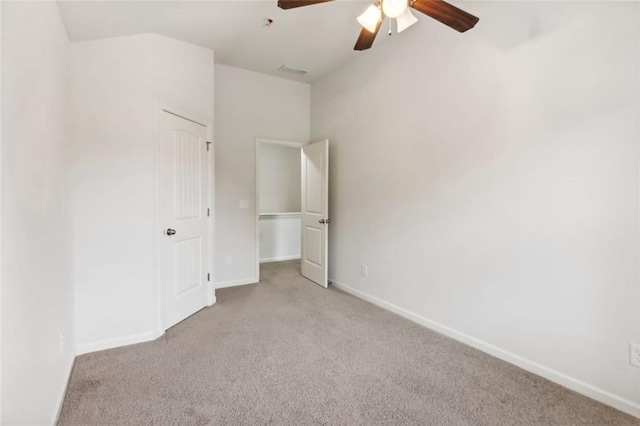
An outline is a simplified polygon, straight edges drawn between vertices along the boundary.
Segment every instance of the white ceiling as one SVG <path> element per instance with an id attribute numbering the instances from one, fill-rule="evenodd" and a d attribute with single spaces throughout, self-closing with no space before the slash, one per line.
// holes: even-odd
<path id="1" fill-rule="evenodd" d="M 215 62 L 302 81 L 312 82 L 354 56 L 368 54 L 352 50 L 361 28 L 355 19 L 370 2 L 344 0 L 284 11 L 277 7 L 277 0 L 244 1 L 240 0 L 212 1 L 73 1 L 59 0 L 58 5 L 70 38 L 73 42 L 152 32 L 210 48 L 215 51 Z M 305 77 L 294 76 L 276 71 L 282 64 L 310 71 Z M 265 27 L 264 23 L 267 18 L 275 19 L 272 27 Z M 385 38 L 382 30 L 376 43 L 382 43 Z M 431 20 L 422 15 L 421 20 Z"/>

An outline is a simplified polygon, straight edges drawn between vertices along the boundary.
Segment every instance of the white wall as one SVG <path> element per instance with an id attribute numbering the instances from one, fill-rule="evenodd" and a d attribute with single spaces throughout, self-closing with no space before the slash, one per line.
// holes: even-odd
<path id="1" fill-rule="evenodd" d="M 255 174 L 256 162 L 256 138 L 264 138 L 305 142 L 309 139 L 310 119 L 310 88 L 308 84 L 291 81 L 223 65 L 215 65 L 215 105 L 216 113 L 215 132 L 216 156 L 216 284 L 226 286 L 235 282 L 256 282 L 256 208 L 255 204 L 256 178 Z M 249 200 L 249 209 L 239 209 L 240 199 Z M 232 256 L 232 265 L 225 265 L 226 256 Z"/>
<path id="2" fill-rule="evenodd" d="M 299 214 L 294 215 L 269 215 L 260 217 L 260 262 L 269 262 L 296 259 L 300 258 L 301 254 L 301 218 Z"/>
<path id="3" fill-rule="evenodd" d="M 260 202 L 260 213 L 300 212 L 301 206 L 301 155 L 300 148 L 296 148 L 268 143 L 260 143 L 259 148 L 259 162 Z"/>
<path id="4" fill-rule="evenodd" d="M 78 349 L 80 353 L 152 338 L 159 333 L 159 311 L 157 243 L 160 233 L 157 214 L 157 170 L 159 101 L 191 113 L 205 121 L 213 122 L 213 51 L 157 35 L 148 34 L 72 44 L 72 109 L 75 121 L 73 176 L 74 251 L 75 265 L 74 271 Z"/>
<path id="5" fill-rule="evenodd" d="M 1 423 L 48 424 L 55 422 L 74 356 L 71 237 L 71 229 L 67 187 L 67 158 L 69 139 L 65 115 L 69 74 L 68 63 L 69 44 L 55 2 L 3 2 L 1 27 L 2 35 L 2 204 L 2 414 Z"/>
<path id="6" fill-rule="evenodd" d="M 640 370 L 629 365 L 629 342 L 640 342 L 638 246 L 639 198 L 638 175 L 639 3 L 501 3 L 465 3 L 465 8 L 481 18 L 477 28 L 462 35 L 424 17 L 412 28 L 379 44 L 312 86 L 312 137 L 331 139 L 331 185 L 330 278 L 379 303 L 389 304 L 427 324 L 479 346 L 640 416 Z M 360 276 L 360 264 L 368 264 L 369 277 Z"/>

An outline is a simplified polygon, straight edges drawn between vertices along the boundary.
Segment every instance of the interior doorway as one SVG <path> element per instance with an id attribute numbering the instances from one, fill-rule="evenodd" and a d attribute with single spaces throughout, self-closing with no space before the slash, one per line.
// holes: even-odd
<path id="1" fill-rule="evenodd" d="M 299 260 L 301 273 L 312 281 L 324 287 L 328 287 L 328 270 L 327 266 L 328 254 L 328 226 L 330 222 L 328 215 L 328 140 L 310 144 L 288 141 L 265 139 L 258 138 L 256 142 L 256 267 L 258 282 L 260 278 L 260 263 Z"/>
<path id="2" fill-rule="evenodd" d="M 265 139 L 256 139 L 256 253 L 258 277 L 260 277 L 260 263 L 300 259 L 301 251 L 301 167 L 300 152 L 305 143 L 289 141 Z"/>

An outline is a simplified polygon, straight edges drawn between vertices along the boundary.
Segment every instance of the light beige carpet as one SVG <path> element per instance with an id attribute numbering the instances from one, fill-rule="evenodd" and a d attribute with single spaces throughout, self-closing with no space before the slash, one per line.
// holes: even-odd
<path id="1" fill-rule="evenodd" d="M 325 290 L 299 276 L 297 261 L 263 265 L 263 280 L 261 284 L 218 290 L 218 304 L 201 311 L 171 329 L 157 341 L 81 356 L 77 358 L 59 424 L 130 424 L 183 425 L 226 424 L 302 424 L 485 425 L 640 425 L 640 421 L 622 413 L 413 323 L 377 307 L 334 289 Z"/>

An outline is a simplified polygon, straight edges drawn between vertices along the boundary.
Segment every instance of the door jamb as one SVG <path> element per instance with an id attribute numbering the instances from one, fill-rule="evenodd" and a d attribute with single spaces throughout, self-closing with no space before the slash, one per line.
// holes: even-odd
<path id="1" fill-rule="evenodd" d="M 255 153 L 255 232 L 255 243 L 256 277 L 255 282 L 260 282 L 260 203 L 259 190 L 260 186 L 259 163 L 259 158 L 260 144 L 270 144 L 284 146 L 292 148 L 301 148 L 309 144 L 309 142 L 301 142 L 263 138 L 256 138 Z"/>
<path id="2" fill-rule="evenodd" d="M 206 267 L 210 274 L 210 279 L 207 283 L 207 307 L 216 303 L 215 286 L 215 272 L 213 267 L 215 256 L 215 199 L 214 162 L 215 144 L 213 140 L 213 125 L 211 121 L 189 111 L 160 101 L 157 108 L 157 133 L 156 138 L 157 148 L 156 157 L 157 179 L 156 186 L 157 196 L 156 229 L 160 230 L 162 200 L 160 158 L 160 149 L 162 133 L 162 117 L 164 112 L 174 115 L 202 126 L 206 127 L 207 142 L 211 142 L 211 148 L 208 152 L 208 158 L 207 177 L 209 184 L 207 203 L 210 209 L 210 215 L 208 219 L 208 236 L 210 249 Z M 156 333 L 159 337 L 166 330 L 164 326 L 164 293 L 161 270 L 161 236 L 156 232 L 157 239 L 156 264 L 157 283 L 156 287 L 157 297 L 157 320 L 158 328 Z"/>
<path id="3" fill-rule="evenodd" d="M 2 225 L 2 181 L 2 109 L 1 104 L 2 92 L 0 89 L 0 318 L 2 318 L 2 302 L 3 298 L 2 291 L 3 286 L 2 283 L 2 271 L 3 267 L 2 254 L 2 232 L 3 234 Z M 1 76 L 2 72 L 2 31 L 0 31 L 0 81 L 2 80 Z M 0 350 L 0 383 L 2 383 L 3 374 L 2 365 L 2 358 L 3 360 L 2 350 Z M 3 410 L 2 401 L 2 386 L 0 386 L 0 421 L 2 421 L 2 414 Z M 2 9 L 3 7 L 2 2 L 0 2 L 0 26 L 2 21 Z M 0 327 L 0 342 L 2 342 L 2 327 Z"/>

